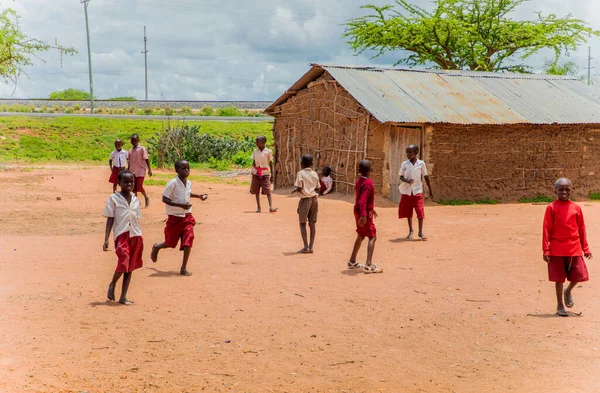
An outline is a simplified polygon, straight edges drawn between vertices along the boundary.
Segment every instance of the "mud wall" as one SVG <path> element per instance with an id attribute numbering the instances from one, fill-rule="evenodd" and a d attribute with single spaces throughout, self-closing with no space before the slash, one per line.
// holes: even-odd
<path id="1" fill-rule="evenodd" d="M 565 126 L 561 125 L 515 125 L 493 126 L 429 125 L 427 129 L 427 138 L 430 142 L 427 158 L 436 199 L 460 199 L 473 200 L 489 198 L 505 201 L 515 201 L 523 197 L 531 197 L 541 194 L 551 196 L 553 192 L 553 183 L 557 178 L 568 177 L 575 183 L 575 197 L 586 198 L 590 191 L 600 191 L 600 136 L 600 126 L 578 125 Z"/>

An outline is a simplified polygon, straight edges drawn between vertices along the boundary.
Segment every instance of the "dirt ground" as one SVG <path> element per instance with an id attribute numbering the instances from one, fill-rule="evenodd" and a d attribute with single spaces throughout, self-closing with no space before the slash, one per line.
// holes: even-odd
<path id="1" fill-rule="evenodd" d="M 0 171 L 2 213 L 0 217 L 0 392 L 464 392 L 600 392 L 600 298 L 597 259 L 588 263 L 592 281 L 576 288 L 574 311 L 584 314 L 567 318 L 554 317 L 554 287 L 546 279 L 546 266 L 541 257 L 540 232 L 544 206 L 516 205 L 452 207 L 431 206 L 426 209 L 428 242 L 396 240 L 406 234 L 405 223 L 397 220 L 395 206 L 380 201 L 376 260 L 386 273 L 370 276 L 344 269 L 355 235 L 350 199 L 330 197 L 321 199 L 315 255 L 293 255 L 301 246 L 296 220 L 296 199 L 281 191 L 275 198 L 279 213 L 253 214 L 254 202 L 244 186 L 194 184 L 195 192 L 209 192 L 208 202 L 194 202 L 197 240 L 189 265 L 193 277 L 178 276 L 180 252 L 166 249 L 156 265 L 148 257 L 152 244 L 161 240 L 165 217 L 158 187 L 148 187 L 153 203 L 144 213 L 145 266 L 134 273 L 129 296 L 136 304 L 128 307 L 105 301 L 105 293 L 116 263 L 115 254 L 102 252 L 104 222 L 101 212 L 110 190 L 107 169 L 52 168 L 28 172 Z M 600 204 L 584 202 L 591 249 L 600 255 Z"/>

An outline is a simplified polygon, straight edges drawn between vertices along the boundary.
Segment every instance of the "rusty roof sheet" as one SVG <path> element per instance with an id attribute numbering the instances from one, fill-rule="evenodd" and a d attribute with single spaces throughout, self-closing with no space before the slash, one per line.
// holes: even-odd
<path id="1" fill-rule="evenodd" d="M 298 91 L 327 71 L 368 111 L 380 122 L 407 123 L 502 124 L 517 124 L 521 123 L 540 124 L 600 124 L 600 89 L 588 86 L 575 78 L 543 75 L 456 71 L 372 68 L 328 65 L 313 65 L 313 68 L 267 109 L 266 113 L 273 113 L 274 108 L 284 102 Z"/>

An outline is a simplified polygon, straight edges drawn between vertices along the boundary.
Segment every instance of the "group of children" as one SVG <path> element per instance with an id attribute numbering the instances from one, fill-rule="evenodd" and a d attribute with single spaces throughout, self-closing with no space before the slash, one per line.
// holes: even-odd
<path id="1" fill-rule="evenodd" d="M 120 277 L 124 276 L 121 296 L 119 302 L 127 305 L 132 303 L 126 297 L 132 272 L 142 266 L 143 240 L 139 220 L 142 216 L 140 203 L 136 196 L 138 192 L 143 192 L 148 207 L 149 201 L 143 187 L 143 181 L 146 171 L 152 176 L 146 149 L 139 145 L 139 136 L 133 135 L 131 139 L 132 149 L 128 152 L 122 150 L 123 142 L 119 140 L 115 141 L 115 150 L 110 157 L 111 176 L 109 181 L 115 185 L 102 214 L 107 218 L 103 249 L 107 251 L 110 232 L 114 231 L 115 251 L 118 259 L 117 266 L 107 293 L 108 299 L 115 300 L 115 287 Z M 581 208 L 570 200 L 574 185 L 569 179 L 561 178 L 555 182 L 556 200 L 547 207 L 544 218 L 542 247 L 544 260 L 548 265 L 549 280 L 555 283 L 557 302 L 557 316 L 569 316 L 564 307 L 571 308 L 574 304 L 572 292 L 578 283 L 588 281 L 589 276 L 583 256 L 591 260 L 584 220 Z M 180 274 L 186 276 L 192 275 L 186 269 L 194 239 L 194 227 L 196 222 L 192 214 L 191 198 L 207 200 L 207 194 L 194 194 L 189 180 L 190 168 L 188 161 L 180 160 L 175 165 L 176 177 L 168 182 L 162 195 L 168 217 L 164 231 L 164 242 L 152 245 L 151 260 L 157 262 L 159 251 L 166 248 L 175 248 L 179 242 L 183 258 Z M 375 190 L 370 176 L 373 170 L 371 160 L 361 160 L 358 166 L 358 178 L 355 184 L 354 216 L 357 236 L 347 265 L 348 269 L 362 269 L 368 274 L 384 272 L 372 260 L 377 237 L 375 222 L 378 215 L 374 208 Z M 313 158 L 309 153 L 301 157 L 301 169 L 297 174 L 292 193 L 300 196 L 297 210 L 303 247 L 298 253 L 313 254 L 316 233 L 316 226 L 319 210 L 319 196 L 330 194 L 334 188 L 330 168 L 324 166 L 321 179 L 313 167 Z M 409 145 L 406 149 L 407 160 L 402 163 L 399 174 L 401 198 L 398 210 L 399 219 L 408 219 L 409 233 L 407 239 L 413 239 L 412 217 L 415 210 L 418 218 L 418 236 L 423 240 L 427 239 L 423 231 L 424 212 L 423 179 L 427 185 L 430 198 L 434 198 L 425 161 L 418 159 L 419 149 L 418 145 Z M 250 192 L 256 196 L 257 212 L 261 212 L 260 193 L 267 196 L 270 212 L 276 212 L 271 195 L 271 186 L 273 178 L 273 153 L 266 147 L 267 139 L 263 136 L 256 138 L 256 149 L 253 153 L 252 178 Z M 367 257 L 364 265 L 357 262 L 357 255 L 366 237 L 368 241 Z M 564 280 L 569 280 L 570 284 L 564 289 Z M 116 193 L 116 183 L 120 185 L 121 191 Z"/>

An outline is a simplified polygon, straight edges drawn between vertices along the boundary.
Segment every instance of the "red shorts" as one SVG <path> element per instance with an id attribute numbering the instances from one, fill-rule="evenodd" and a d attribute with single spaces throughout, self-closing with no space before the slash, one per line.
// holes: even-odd
<path id="1" fill-rule="evenodd" d="M 118 175 L 124 168 L 113 167 L 108 182 L 114 184 L 118 184 Z"/>
<path id="2" fill-rule="evenodd" d="M 135 176 L 135 184 L 133 192 L 136 193 L 141 192 L 145 192 L 143 185 L 145 177 L 141 177 Z"/>
<path id="3" fill-rule="evenodd" d="M 191 213 L 185 215 L 185 217 L 180 217 L 169 215 L 166 224 L 164 231 L 165 237 L 165 244 L 170 248 L 175 248 L 181 239 L 180 249 L 181 251 L 185 247 L 192 247 L 195 235 L 194 234 L 194 226 L 196 225 L 196 221 Z"/>
<path id="4" fill-rule="evenodd" d="M 399 205 L 398 212 L 399 219 L 409 218 L 413 218 L 413 208 L 416 212 L 418 219 L 424 219 L 424 198 L 422 194 L 414 195 L 408 195 L 402 194 L 401 200 Z"/>
<path id="5" fill-rule="evenodd" d="M 358 222 L 361 217 L 359 213 L 355 211 L 354 213 L 356 224 L 356 231 L 359 236 L 369 238 L 376 238 L 376 229 L 373 217 L 373 213 L 369 212 L 367 217 L 367 221 L 364 226 L 359 226 Z"/>
<path id="6" fill-rule="evenodd" d="M 548 266 L 549 281 L 563 283 L 567 280 L 570 282 L 584 282 L 589 280 L 589 274 L 583 257 L 579 256 L 567 257 L 551 256 Z"/>
<path id="7" fill-rule="evenodd" d="M 118 258 L 117 266 L 115 272 L 130 273 L 143 266 L 142 256 L 143 252 L 143 238 L 140 236 L 130 237 L 130 232 L 125 232 L 117 237 L 115 241 L 115 252 Z"/>

